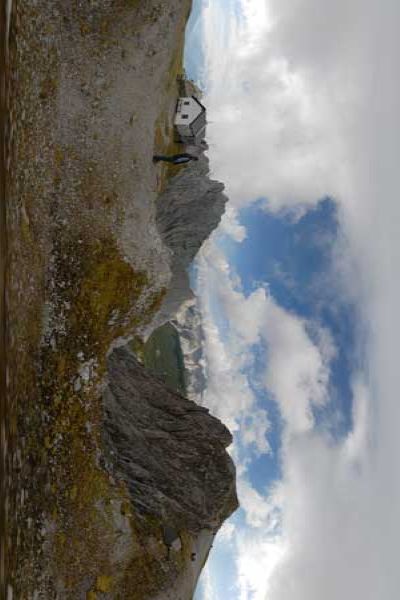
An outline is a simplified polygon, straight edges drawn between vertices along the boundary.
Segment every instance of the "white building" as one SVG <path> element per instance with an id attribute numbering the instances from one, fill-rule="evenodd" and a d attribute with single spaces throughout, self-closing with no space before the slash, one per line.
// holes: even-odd
<path id="1" fill-rule="evenodd" d="M 177 102 L 176 111 L 174 122 L 176 136 L 179 141 L 186 144 L 196 144 L 202 141 L 205 135 L 206 123 L 206 109 L 194 95 L 190 97 L 180 97 Z"/>

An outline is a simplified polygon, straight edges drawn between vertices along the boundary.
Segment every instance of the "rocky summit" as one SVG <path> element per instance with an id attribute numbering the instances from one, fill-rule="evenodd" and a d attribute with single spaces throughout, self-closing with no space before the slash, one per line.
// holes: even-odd
<path id="1" fill-rule="evenodd" d="M 224 184 L 209 178 L 209 159 L 202 151 L 199 160 L 191 163 L 177 175 L 171 179 L 165 190 L 159 197 L 157 212 L 157 227 L 165 244 L 171 252 L 171 266 L 172 276 L 165 299 L 157 318 L 158 324 L 167 321 L 176 314 L 183 302 L 192 297 L 187 270 L 204 242 L 218 225 L 224 212 L 226 203 L 228 199 L 224 193 Z"/>
<path id="2" fill-rule="evenodd" d="M 104 393 L 105 414 L 105 444 L 118 478 L 123 478 L 128 485 L 134 507 L 139 513 L 155 515 L 178 528 L 184 528 L 195 534 L 204 529 L 217 531 L 224 521 L 238 506 L 235 485 L 235 466 L 225 449 L 232 441 L 231 434 L 221 422 L 209 414 L 208 410 L 172 391 L 146 371 L 128 348 L 118 348 L 112 352 L 108 360 L 109 383 Z"/>

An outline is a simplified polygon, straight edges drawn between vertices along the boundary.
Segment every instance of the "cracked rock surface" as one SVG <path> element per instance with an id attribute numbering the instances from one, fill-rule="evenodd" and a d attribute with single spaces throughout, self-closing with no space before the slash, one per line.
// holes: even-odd
<path id="1" fill-rule="evenodd" d="M 134 506 L 140 513 L 156 515 L 178 528 L 184 526 L 193 534 L 205 528 L 215 532 L 238 506 L 235 485 L 235 468 L 226 448 L 232 441 L 232 435 L 219 420 L 209 414 L 208 410 L 172 391 L 147 371 L 127 348 L 120 348 L 113 351 L 108 360 L 109 383 L 104 393 L 105 414 L 105 441 L 114 463 L 117 473 L 127 482 Z"/>

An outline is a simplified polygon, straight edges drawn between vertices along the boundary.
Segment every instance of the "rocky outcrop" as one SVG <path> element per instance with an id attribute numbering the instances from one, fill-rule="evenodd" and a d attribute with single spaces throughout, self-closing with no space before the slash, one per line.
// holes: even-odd
<path id="1" fill-rule="evenodd" d="M 105 413 L 105 426 L 104 441 L 118 478 L 122 477 L 127 483 L 135 509 L 139 514 L 155 516 L 178 528 L 183 527 L 194 534 L 204 529 L 216 531 L 238 506 L 235 488 L 235 466 L 225 449 L 232 441 L 231 435 L 224 425 L 209 414 L 207 409 L 199 406 L 167 388 L 162 382 L 146 371 L 128 348 L 120 348 L 113 351 L 108 360 L 109 384 L 104 393 Z"/>
<path id="2" fill-rule="evenodd" d="M 167 390 L 158 381 L 145 374 L 126 350 L 113 352 L 109 359 L 109 384 L 105 392 L 106 424 L 103 428 L 103 391 L 107 374 L 107 354 L 111 346 L 145 329 L 158 309 L 170 280 L 170 259 L 174 273 L 170 297 L 185 297 L 189 288 L 185 270 L 205 238 L 220 219 L 224 202 L 221 185 L 207 180 L 207 159 L 182 170 L 161 199 L 157 229 L 156 214 L 159 167 L 152 162 L 153 152 L 167 152 L 169 121 L 176 105 L 175 69 L 179 70 L 191 0 L 106 0 L 74 3 L 73 12 L 64 0 L 18 0 L 12 4 L 10 47 L 10 113 L 12 137 L 7 180 L 7 229 L 8 251 L 7 309 L 9 322 L 16 323 L 7 348 L 7 386 L 13 447 L 8 443 L 11 488 L 9 505 L 11 545 L 8 540 L 6 561 L 10 571 L 8 595 L 17 598 L 84 600 L 88 598 L 148 600 L 167 588 L 173 590 L 172 600 L 192 598 L 193 583 L 206 557 L 207 547 L 201 543 L 205 531 L 193 535 L 187 531 L 218 526 L 236 506 L 233 465 L 223 449 L 231 441 L 226 429 L 200 408 Z M 167 561 L 159 524 L 165 519 L 182 534 L 182 551 Z M 182 571 L 194 569 L 188 589 L 182 584 Z M 107 469 L 107 456 L 128 486 Z M 199 559 L 195 564 L 189 559 L 194 543 Z M 102 435 L 109 453 L 103 454 Z"/>
<path id="3" fill-rule="evenodd" d="M 223 194 L 224 184 L 209 178 L 209 160 L 202 151 L 198 161 L 188 164 L 179 174 L 172 178 L 165 191 L 159 198 L 157 213 L 157 226 L 164 242 L 171 252 L 171 263 L 172 277 L 168 287 L 168 292 L 157 318 L 157 325 L 164 323 L 176 314 L 183 302 L 192 297 L 189 281 L 188 269 L 204 241 L 209 237 L 213 230 L 217 227 L 224 212 L 227 197 Z"/>

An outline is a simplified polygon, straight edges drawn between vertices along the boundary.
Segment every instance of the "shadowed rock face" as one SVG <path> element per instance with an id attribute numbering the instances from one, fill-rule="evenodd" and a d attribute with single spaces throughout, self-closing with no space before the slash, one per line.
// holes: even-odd
<path id="1" fill-rule="evenodd" d="M 109 384 L 104 393 L 105 411 L 105 444 L 117 473 L 127 482 L 134 505 L 138 512 L 157 516 L 177 527 L 182 526 L 195 533 L 205 528 L 217 530 L 223 522 L 238 506 L 235 487 L 235 469 L 232 461 L 225 449 L 232 441 L 231 435 L 224 425 L 209 414 L 207 410 L 166 388 L 163 383 L 147 372 L 128 348 L 120 348 L 113 351 L 108 360 Z"/>
<path id="2" fill-rule="evenodd" d="M 175 315 L 182 303 L 192 296 L 187 270 L 204 242 L 218 225 L 224 212 L 227 199 L 223 192 L 225 185 L 209 178 L 209 161 L 205 154 L 201 153 L 198 161 L 190 163 L 177 175 L 173 177 L 163 194 L 159 197 L 157 212 L 157 226 L 163 240 L 166 245 L 172 253 L 171 262 L 172 278 L 169 285 L 169 290 L 160 312 L 157 316 L 157 324 L 161 324 Z"/>

